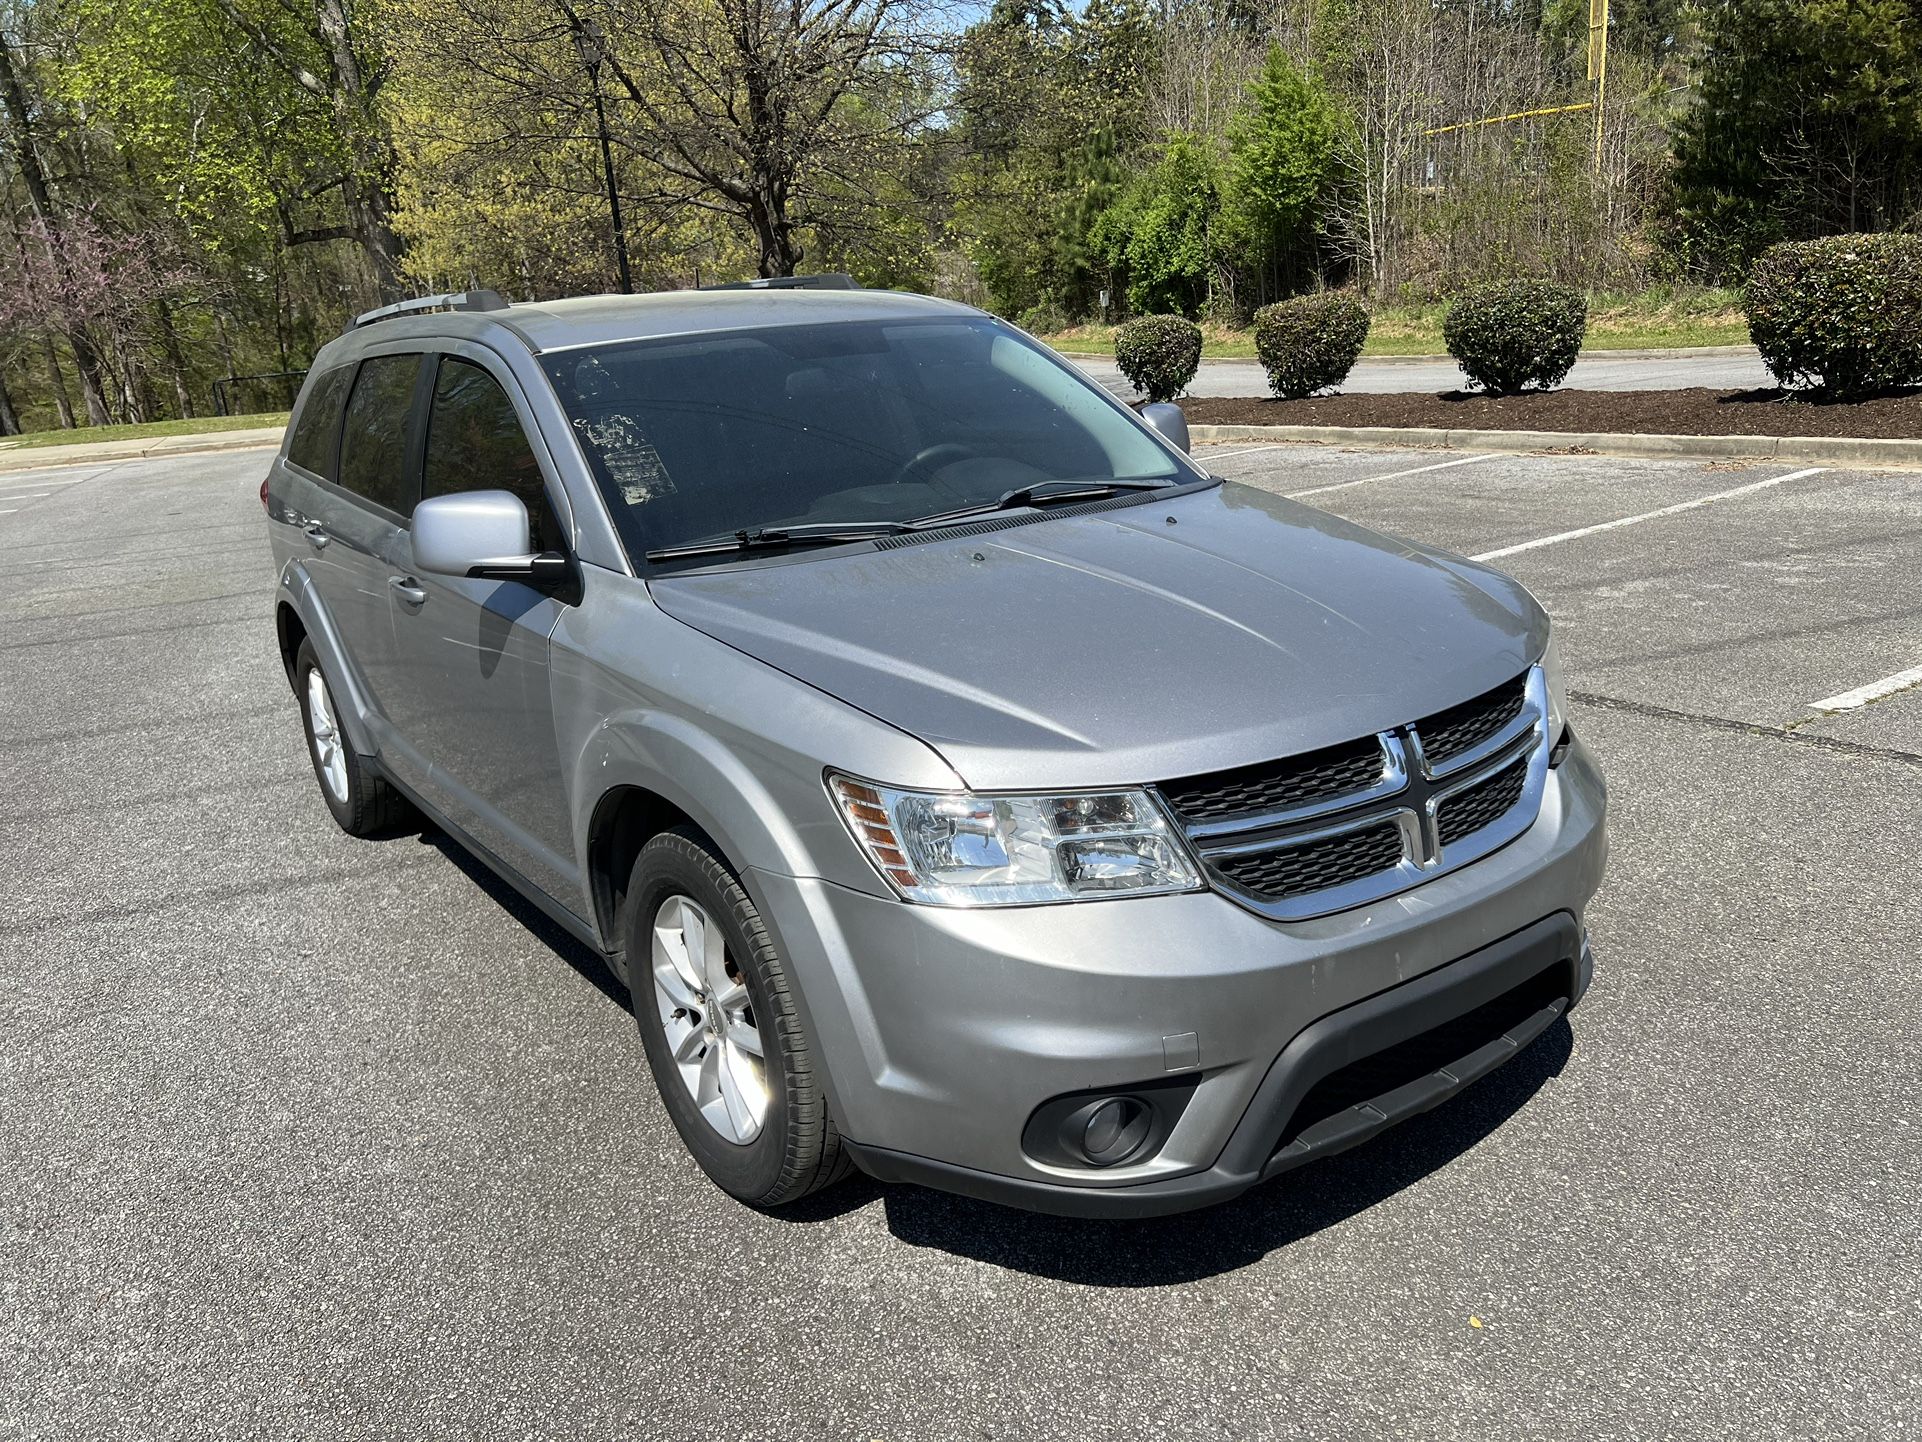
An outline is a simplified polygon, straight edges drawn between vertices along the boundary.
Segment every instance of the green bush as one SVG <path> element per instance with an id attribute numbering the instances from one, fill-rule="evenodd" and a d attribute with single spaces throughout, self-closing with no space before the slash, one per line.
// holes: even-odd
<path id="1" fill-rule="evenodd" d="M 1560 384 L 1576 360 L 1587 330 L 1586 300 L 1579 290 L 1552 282 L 1523 280 L 1489 284 L 1470 292 L 1450 306 L 1443 323 L 1443 341 L 1472 384 L 1495 393 L 1513 393 L 1533 385 L 1548 390 Z"/>
<path id="2" fill-rule="evenodd" d="M 1745 305 L 1751 336 L 1772 374 L 1785 386 L 1818 384 L 1836 398 L 1922 384 L 1922 235 L 1857 234 L 1773 245 L 1758 259 L 1750 276 Z"/>
<path id="3" fill-rule="evenodd" d="M 1300 296 L 1262 307 L 1254 315 L 1255 349 L 1276 395 L 1285 398 L 1303 397 L 1344 382 L 1358 357 L 1370 329 L 1370 314 L 1362 302 L 1351 292 L 1333 291 Z"/>
<path id="4" fill-rule="evenodd" d="M 1116 333 L 1115 350 L 1117 364 L 1129 381 L 1152 402 L 1170 401 L 1192 381 L 1198 369 L 1203 340 L 1199 326 L 1177 315 L 1143 315 L 1122 325 Z"/>
<path id="5" fill-rule="evenodd" d="M 1022 313 L 1017 322 L 1022 329 L 1033 335 L 1040 336 L 1055 334 L 1069 328 L 1071 321 L 1063 309 L 1052 300 L 1044 300 Z"/>

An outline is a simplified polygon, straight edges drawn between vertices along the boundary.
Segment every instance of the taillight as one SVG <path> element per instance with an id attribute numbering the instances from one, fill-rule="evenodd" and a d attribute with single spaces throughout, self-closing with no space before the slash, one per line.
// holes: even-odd
<path id="1" fill-rule="evenodd" d="M 259 497 L 264 509 L 270 509 L 269 492 L 269 485 L 270 477 L 262 479 L 259 491 Z"/>

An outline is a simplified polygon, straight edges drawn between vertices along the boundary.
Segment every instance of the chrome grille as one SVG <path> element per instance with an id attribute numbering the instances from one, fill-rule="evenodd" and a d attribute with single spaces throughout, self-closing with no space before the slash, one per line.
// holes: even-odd
<path id="1" fill-rule="evenodd" d="M 1446 847 L 1475 833 L 1504 815 L 1519 802 L 1527 780 L 1527 759 L 1523 756 L 1493 775 L 1441 800 L 1436 807 L 1436 830 L 1441 846 Z"/>
<path id="2" fill-rule="evenodd" d="M 1184 819 L 1202 822 L 1288 810 L 1368 789 L 1382 780 L 1387 760 L 1385 749 L 1377 736 L 1279 761 L 1163 783 L 1162 794 Z"/>
<path id="3" fill-rule="evenodd" d="M 1424 755 L 1431 764 L 1446 762 L 1468 751 L 1501 732 L 1515 720 L 1526 702 L 1526 674 L 1517 677 L 1466 702 L 1425 719 L 1412 728 L 1419 737 Z"/>
<path id="4" fill-rule="evenodd" d="M 1375 736 L 1283 760 L 1169 782 L 1158 788 L 1200 856 L 1213 884 L 1265 915 L 1291 920 L 1323 915 L 1386 897 L 1486 855 L 1527 830 L 1539 809 L 1548 766 L 1546 683 L 1537 667 L 1455 707 Z"/>
<path id="5" fill-rule="evenodd" d="M 1268 898 L 1289 898 L 1325 890 L 1353 878 L 1392 867 L 1404 854 L 1401 827 L 1392 820 L 1291 846 L 1223 859 L 1218 870 L 1249 892 Z"/>

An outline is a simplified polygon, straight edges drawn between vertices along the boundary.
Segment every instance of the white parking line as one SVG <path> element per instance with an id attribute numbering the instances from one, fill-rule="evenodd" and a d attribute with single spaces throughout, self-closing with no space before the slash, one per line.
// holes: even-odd
<path id="1" fill-rule="evenodd" d="M 0 500 L 17 500 L 45 498 L 50 492 L 38 492 L 21 494 L 9 493 L 0 495 Z"/>
<path id="2" fill-rule="evenodd" d="M 1498 453 L 1485 453 L 1431 464 L 1403 470 L 1320 486 L 1286 494 L 1288 498 L 1298 498 L 1320 494 L 1372 482 L 1396 479 L 1442 469 L 1476 463 L 1495 458 Z"/>
<path id="3" fill-rule="evenodd" d="M 1722 500 L 1743 496 L 1770 487 L 1822 473 L 1828 467 L 1811 467 L 1651 511 L 1534 539 L 1472 556 L 1475 561 L 1487 561 L 1683 512 Z"/>
<path id="4" fill-rule="evenodd" d="M 6 483 L 0 480 L 0 492 L 28 486 L 59 487 L 83 483 L 95 477 L 89 476 L 81 476 L 68 479 L 41 479 L 29 482 Z M 0 499 L 8 498 L 0 495 Z"/>
<path id="5" fill-rule="evenodd" d="M 1858 709 L 1873 701 L 1922 684 L 1922 665 L 1918 665 L 1855 689 L 1811 703 L 1811 709 L 1821 712 L 1837 712 Z"/>
<path id="6" fill-rule="evenodd" d="M 1207 452 L 1203 458 L 1211 461 L 1236 457 L 1256 453 L 1284 449 L 1281 444 L 1264 444 L 1226 452 Z"/>

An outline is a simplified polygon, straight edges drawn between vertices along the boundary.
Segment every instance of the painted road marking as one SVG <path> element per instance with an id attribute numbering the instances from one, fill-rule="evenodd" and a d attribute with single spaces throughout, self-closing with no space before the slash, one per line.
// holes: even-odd
<path id="1" fill-rule="evenodd" d="M 1263 444 L 1232 451 L 1222 452 L 1207 452 L 1203 458 L 1211 461 L 1282 449 L 1285 447 L 1278 444 Z"/>
<path id="2" fill-rule="evenodd" d="M 1788 482 L 1819 474 L 1830 468 L 1818 466 L 1800 470 L 1647 512 L 1530 540 L 1472 556 L 1475 561 L 1487 561 L 1680 513 L 1719 501 L 1738 497 Z"/>
<path id="3" fill-rule="evenodd" d="M 41 492 L 20 494 L 12 493 L 0 495 L 0 499 L 9 500 L 17 500 L 45 498 L 50 492 Z"/>
<path id="4" fill-rule="evenodd" d="M 1454 459 L 1413 468 L 1315 487 L 1287 494 L 1287 498 L 1298 498 L 1315 495 L 1377 481 L 1386 481 L 1448 468 L 1472 464 L 1496 458 L 1497 453 L 1487 453 Z"/>
<path id="5" fill-rule="evenodd" d="M 0 490 L 12 490 L 30 486 L 59 487 L 83 483 L 91 477 L 77 477 L 69 479 L 44 479 L 11 483 L 0 481 Z"/>
<path id="6" fill-rule="evenodd" d="M 1873 701 L 1922 684 L 1922 665 L 1918 665 L 1855 689 L 1811 703 L 1812 710 L 1821 712 L 1837 712 L 1858 709 Z"/>

